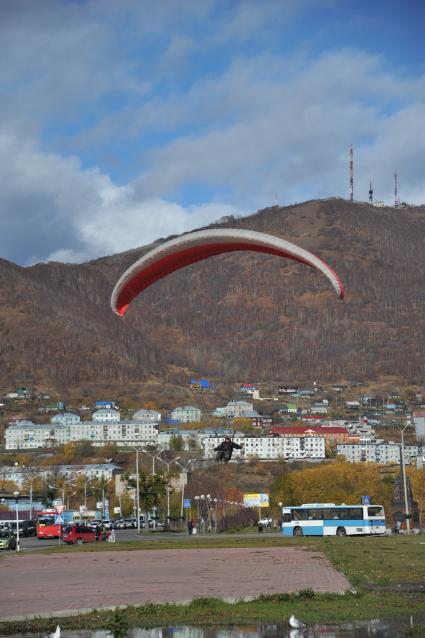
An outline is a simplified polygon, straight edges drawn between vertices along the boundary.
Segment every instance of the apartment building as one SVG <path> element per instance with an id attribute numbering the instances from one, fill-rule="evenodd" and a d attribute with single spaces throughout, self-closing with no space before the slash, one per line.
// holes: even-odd
<path id="1" fill-rule="evenodd" d="M 243 446 L 242 450 L 234 450 L 233 458 L 256 458 L 264 460 L 281 459 L 325 459 L 325 438 L 316 436 L 290 437 L 248 437 L 238 436 L 233 438 L 234 442 Z M 214 449 L 223 441 L 223 437 L 205 437 L 202 441 L 202 445 L 203 453 L 205 458 L 214 458 L 215 454 Z"/>

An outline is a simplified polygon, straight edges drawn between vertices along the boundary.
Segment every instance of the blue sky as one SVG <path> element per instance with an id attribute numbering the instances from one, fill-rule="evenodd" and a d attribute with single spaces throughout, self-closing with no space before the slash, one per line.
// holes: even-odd
<path id="1" fill-rule="evenodd" d="M 355 198 L 367 200 L 370 178 L 377 198 L 391 204 L 393 197 L 393 171 L 398 170 L 400 199 L 414 203 L 425 203 L 423 160 L 425 149 L 425 63 L 423 30 L 425 3 L 420 0 L 254 0 L 78 0 L 3 0 L 0 4 L 0 37 L 3 44 L 0 64 L 0 168 L 2 176 L 0 256 L 24 265 L 45 260 L 79 262 L 143 245 L 162 237 L 199 227 L 228 214 L 248 214 L 267 206 L 335 195 L 348 196 L 348 148 L 352 142 L 355 154 Z"/>

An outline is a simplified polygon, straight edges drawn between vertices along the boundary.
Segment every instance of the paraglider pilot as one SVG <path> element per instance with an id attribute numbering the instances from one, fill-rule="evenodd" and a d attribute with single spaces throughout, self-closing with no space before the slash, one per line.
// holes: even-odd
<path id="1" fill-rule="evenodd" d="M 217 452 L 216 459 L 217 461 L 230 462 L 232 455 L 234 449 L 242 449 L 243 446 L 235 443 L 236 442 L 231 441 L 230 437 L 225 437 L 224 441 L 220 445 L 213 450 Z"/>

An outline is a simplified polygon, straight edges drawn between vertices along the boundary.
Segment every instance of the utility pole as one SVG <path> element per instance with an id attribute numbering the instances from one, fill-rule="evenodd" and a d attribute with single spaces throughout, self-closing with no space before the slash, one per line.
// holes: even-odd
<path id="1" fill-rule="evenodd" d="M 353 165 L 353 150 L 352 145 L 350 145 L 349 158 L 349 185 L 350 201 L 353 202 L 354 198 L 354 192 Z"/>

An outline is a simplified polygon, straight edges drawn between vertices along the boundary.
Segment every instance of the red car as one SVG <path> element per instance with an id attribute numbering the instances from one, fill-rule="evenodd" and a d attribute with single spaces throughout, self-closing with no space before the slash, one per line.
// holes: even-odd
<path id="1" fill-rule="evenodd" d="M 65 525 L 62 534 L 62 540 L 68 544 L 81 544 L 89 542 L 104 541 L 108 540 L 110 533 L 109 531 L 96 532 L 96 529 L 83 524 L 75 523 L 73 524 Z"/>

